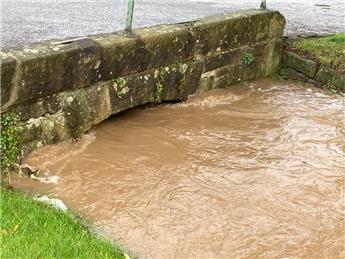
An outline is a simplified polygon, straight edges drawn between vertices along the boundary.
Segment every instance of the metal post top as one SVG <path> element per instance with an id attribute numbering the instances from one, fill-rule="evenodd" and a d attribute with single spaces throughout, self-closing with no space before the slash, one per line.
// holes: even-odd
<path id="1" fill-rule="evenodd" d="M 128 7 L 127 14 L 126 25 L 125 30 L 131 32 L 132 30 L 133 13 L 134 11 L 134 4 L 135 0 L 128 0 Z"/>

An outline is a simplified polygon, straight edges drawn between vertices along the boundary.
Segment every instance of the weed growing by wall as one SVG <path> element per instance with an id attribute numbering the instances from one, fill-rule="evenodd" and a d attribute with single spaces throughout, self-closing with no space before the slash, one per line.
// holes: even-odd
<path id="1" fill-rule="evenodd" d="M 253 54 L 249 52 L 248 52 L 244 55 L 243 59 L 243 63 L 247 65 L 249 65 L 253 63 L 255 59 L 255 58 Z"/>

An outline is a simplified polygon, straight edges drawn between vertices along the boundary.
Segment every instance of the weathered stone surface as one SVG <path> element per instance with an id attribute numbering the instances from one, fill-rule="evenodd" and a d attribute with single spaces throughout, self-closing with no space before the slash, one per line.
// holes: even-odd
<path id="1" fill-rule="evenodd" d="M 217 55 L 224 52 L 240 47 L 249 43 L 253 43 L 266 40 L 270 37 L 276 36 L 276 31 L 278 32 L 281 28 L 280 21 L 275 23 L 270 20 L 275 19 L 279 21 L 284 18 L 277 12 L 274 12 L 262 10 L 246 10 L 246 11 L 214 16 L 202 19 L 194 23 L 192 28 L 193 34 L 196 40 L 195 53 L 196 57 Z M 272 25 L 277 26 L 275 29 L 269 27 Z"/>
<path id="2" fill-rule="evenodd" d="M 15 56 L 19 63 L 17 83 L 17 93 L 13 103 L 22 103 L 42 97 L 51 95 L 58 92 L 70 89 L 81 88 L 97 81 L 99 76 L 95 68 L 100 60 L 99 46 L 90 39 L 83 39 L 68 43 L 55 45 L 51 43 L 33 44 L 21 50 L 9 50 L 10 54 Z"/>
<path id="3" fill-rule="evenodd" d="M 19 126 L 19 137 L 22 144 L 29 143 L 38 140 L 40 140 L 42 144 L 54 144 L 71 138 L 70 132 L 63 113 L 60 112 L 53 115 L 45 117 L 40 117 L 35 119 L 31 119 Z"/>
<path id="4" fill-rule="evenodd" d="M 55 113 L 61 109 L 62 107 L 62 94 L 53 94 L 37 101 L 34 101 L 27 103 L 20 104 L 15 106 L 11 107 L 10 111 L 11 111 L 18 115 L 20 121 L 26 121 L 32 118 L 34 119 L 40 117 Z"/>
<path id="5" fill-rule="evenodd" d="M 262 43 L 250 46 L 247 46 L 243 48 L 233 52 L 234 56 L 233 60 L 229 54 L 228 58 L 232 61 L 227 64 L 231 64 L 210 71 L 204 72 L 201 76 L 199 91 L 203 91 L 216 88 L 224 88 L 235 83 L 239 82 L 253 79 L 259 77 L 265 76 L 267 73 L 267 66 L 271 61 L 271 60 L 268 54 L 269 52 L 270 44 L 266 42 L 262 42 Z M 251 64 L 245 64 L 243 59 L 247 52 L 253 55 L 254 59 Z"/>
<path id="6" fill-rule="evenodd" d="M 294 80 L 303 81 L 311 84 L 318 87 L 327 87 L 334 91 L 340 91 L 345 92 L 345 75 L 340 73 L 335 70 L 328 67 L 327 65 L 323 64 L 318 65 L 314 61 L 303 58 L 298 55 L 298 54 L 286 51 L 285 50 L 283 58 L 283 65 L 279 72 L 282 77 L 286 79 L 290 79 Z M 298 65 L 299 70 L 296 69 Z M 304 68 L 308 66 L 308 69 Z"/>
<path id="7" fill-rule="evenodd" d="M 255 78 L 256 70 L 251 68 L 255 67 L 255 64 L 248 65 L 240 64 L 231 65 L 220 68 L 206 73 L 201 76 L 201 80 L 199 90 L 200 92 L 212 89 L 220 88 L 224 88 L 230 85 Z"/>
<path id="8" fill-rule="evenodd" d="M 282 63 L 283 47 L 283 42 L 281 38 L 273 38 L 268 44 L 266 48 L 267 54 L 266 72 L 265 73 L 266 76 L 270 75 L 277 74 Z"/>
<path id="9" fill-rule="evenodd" d="M 229 62 L 234 63 L 241 63 L 246 51 L 248 51 L 248 47 L 247 46 L 245 47 L 239 48 L 213 56 L 204 59 L 204 70 L 205 72 L 213 70 L 218 68 L 223 67 L 229 64 Z"/>
<path id="10" fill-rule="evenodd" d="M 108 81 L 126 75 L 141 72 L 150 69 L 164 66 L 173 63 L 177 60 L 186 60 L 190 58 L 193 48 L 193 39 L 188 25 L 178 24 L 176 25 L 161 25 L 134 30 L 132 34 L 125 33 L 105 34 L 91 37 L 93 40 L 100 44 L 102 51 L 102 60 L 100 67 L 102 81 Z"/>
<path id="11" fill-rule="evenodd" d="M 190 59 L 194 46 L 194 40 L 190 31 L 190 24 L 160 25 L 151 27 L 134 30 L 134 32 L 144 44 L 145 48 L 147 52 L 148 69 L 160 67 L 168 65 L 176 62 Z"/>
<path id="12" fill-rule="evenodd" d="M 295 53 L 289 51 L 285 51 L 284 54 L 283 61 L 284 59 L 284 65 L 304 74 L 311 78 L 314 78 L 316 74 L 318 68 L 318 64 L 312 60 L 306 59 L 302 57 Z"/>
<path id="13" fill-rule="evenodd" d="M 323 64 L 321 64 L 319 69 L 315 77 L 315 80 L 323 83 L 331 87 L 336 87 L 337 89 L 341 89 L 344 93 L 345 91 L 345 75 L 338 72 L 330 68 Z"/>
<path id="14" fill-rule="evenodd" d="M 13 90 L 14 86 L 13 86 L 16 66 L 16 59 L 6 54 L 7 53 L 0 52 L 0 56 L 1 78 L 1 107 L 3 107 L 8 102 L 10 98 L 11 92 Z"/>
<path id="15" fill-rule="evenodd" d="M 61 112 L 45 118 L 44 118 L 41 123 L 43 137 L 42 137 L 44 145 L 45 144 L 55 144 L 60 142 L 65 141 L 71 138 L 71 135 L 68 123 L 67 122 L 65 116 L 66 115 Z"/>
<path id="16" fill-rule="evenodd" d="M 37 140 L 41 140 L 42 134 L 42 119 L 44 118 L 40 117 L 42 118 L 31 119 L 26 122 L 22 123 L 18 128 L 18 133 L 20 141 L 23 144 Z"/>
<path id="17" fill-rule="evenodd" d="M 91 87 L 77 90 L 71 93 L 65 95 L 64 99 L 63 110 L 65 114 L 66 119 L 72 135 L 75 139 L 83 133 L 89 130 L 94 125 L 99 123 L 107 118 L 111 115 L 111 110 L 109 93 L 108 88 L 103 86 L 103 84 L 97 84 Z"/>
<path id="18" fill-rule="evenodd" d="M 151 101 L 155 99 L 154 95 L 156 87 L 158 75 L 155 79 L 153 71 L 148 71 L 119 78 L 113 81 L 110 81 L 106 83 L 109 90 L 110 99 L 112 114 L 115 114 L 122 111 L 133 107 L 142 105 Z"/>
<path id="19" fill-rule="evenodd" d="M 182 99 L 186 99 L 191 95 L 196 93 L 200 84 L 200 80 L 204 67 L 204 62 L 202 61 L 198 61 L 196 62 L 192 62 L 188 63 L 188 65 L 180 83 L 181 95 Z"/>
<path id="20" fill-rule="evenodd" d="M 271 17 L 271 22 L 269 26 L 270 30 L 269 37 L 272 38 L 282 39 L 286 22 L 285 17 L 278 12 L 274 12 L 272 18 Z"/>
<path id="21" fill-rule="evenodd" d="M 247 33 L 249 30 L 249 21 L 246 15 L 242 13 L 236 13 L 234 14 L 229 14 L 222 16 L 217 15 L 212 17 L 205 18 L 195 22 L 192 28 L 192 32 L 196 42 L 194 50 L 195 56 L 200 59 L 201 57 L 215 55 L 220 53 L 240 46 L 244 43 L 249 43 L 249 34 Z"/>
<path id="22" fill-rule="evenodd" d="M 47 144 L 55 144 L 64 141 L 66 141 L 72 138 L 69 128 L 64 115 L 62 112 L 60 112 L 53 115 L 45 117 L 40 117 L 35 119 L 31 119 L 18 127 L 19 131 L 19 137 L 21 144 L 22 155 L 25 156 L 35 149 Z"/>
<path id="23" fill-rule="evenodd" d="M 106 81 L 111 80 L 124 75 L 140 72 L 146 70 L 148 66 L 148 54 L 143 42 L 134 35 L 123 34 L 119 33 L 112 34 L 104 34 L 90 37 L 100 45 L 102 53 L 102 60 L 98 65 L 101 76 L 101 81 Z"/>
<path id="24" fill-rule="evenodd" d="M 215 83 L 215 79 L 216 77 L 214 73 L 216 71 L 214 70 L 212 71 L 211 71 L 201 74 L 198 90 L 198 92 L 203 92 L 214 88 Z"/>
<path id="25" fill-rule="evenodd" d="M 277 12 L 273 13 L 274 12 L 267 12 L 264 10 L 253 10 L 249 13 L 245 12 L 248 16 L 249 21 L 248 26 L 251 28 L 248 32 L 249 42 L 253 43 L 254 42 L 267 41 L 270 36 L 272 28 L 270 28 L 272 23 L 272 19 L 273 15 L 277 13 L 277 14 L 281 15 Z M 269 30 L 266 29 L 269 28 Z"/>
<path id="26" fill-rule="evenodd" d="M 299 80 L 303 78 L 306 80 L 308 80 L 308 78 L 303 74 L 296 71 L 291 68 L 290 68 L 285 67 L 281 69 L 279 75 L 284 79 L 288 79 L 297 80 L 297 79 Z"/>
<path id="27" fill-rule="evenodd" d="M 155 103 L 164 101 L 179 100 L 185 99 L 191 94 L 195 93 L 198 85 L 202 68 L 202 62 L 196 62 L 180 63 L 178 62 L 173 65 L 149 70 L 145 72 L 134 74 L 116 79 L 112 81 L 103 83 L 109 87 L 110 99 L 112 110 L 112 114 L 114 114 L 133 107 L 142 105 L 150 102 Z"/>

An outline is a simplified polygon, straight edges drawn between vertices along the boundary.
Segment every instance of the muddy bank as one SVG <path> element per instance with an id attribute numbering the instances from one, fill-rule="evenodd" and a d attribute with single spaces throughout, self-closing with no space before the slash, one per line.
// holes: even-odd
<path id="1" fill-rule="evenodd" d="M 303 257 L 307 258 L 320 257 L 336 258 L 345 256 L 344 246 L 345 212 L 344 187 L 345 137 L 345 99 L 317 89 L 310 89 L 292 82 L 260 80 L 220 90 L 212 90 L 202 95 L 193 97 L 185 103 L 164 105 L 151 108 L 131 110 L 102 123 L 77 143 L 46 147 L 31 154 L 25 162 L 45 169 L 47 175 L 58 176 L 58 184 L 40 184 L 24 178 L 13 177 L 15 188 L 53 194 L 62 199 L 70 207 L 94 222 L 115 239 L 138 255 L 149 258 L 246 257 Z"/>

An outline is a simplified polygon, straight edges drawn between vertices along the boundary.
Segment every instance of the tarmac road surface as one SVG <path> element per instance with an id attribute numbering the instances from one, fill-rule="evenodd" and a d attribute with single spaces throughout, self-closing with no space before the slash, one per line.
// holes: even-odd
<path id="1" fill-rule="evenodd" d="M 127 0 L 1 0 L 1 48 L 10 48 L 33 42 L 50 39 L 59 39 L 122 30 L 125 22 Z M 261 0 L 169 0 L 136 0 L 134 19 L 134 28 L 163 23 L 170 23 L 187 21 L 213 14 L 251 8 L 258 8 Z M 280 10 L 287 18 L 286 35 L 311 33 L 324 34 L 335 32 L 345 31 L 345 7 L 344 0 L 267 0 L 267 8 Z"/>

